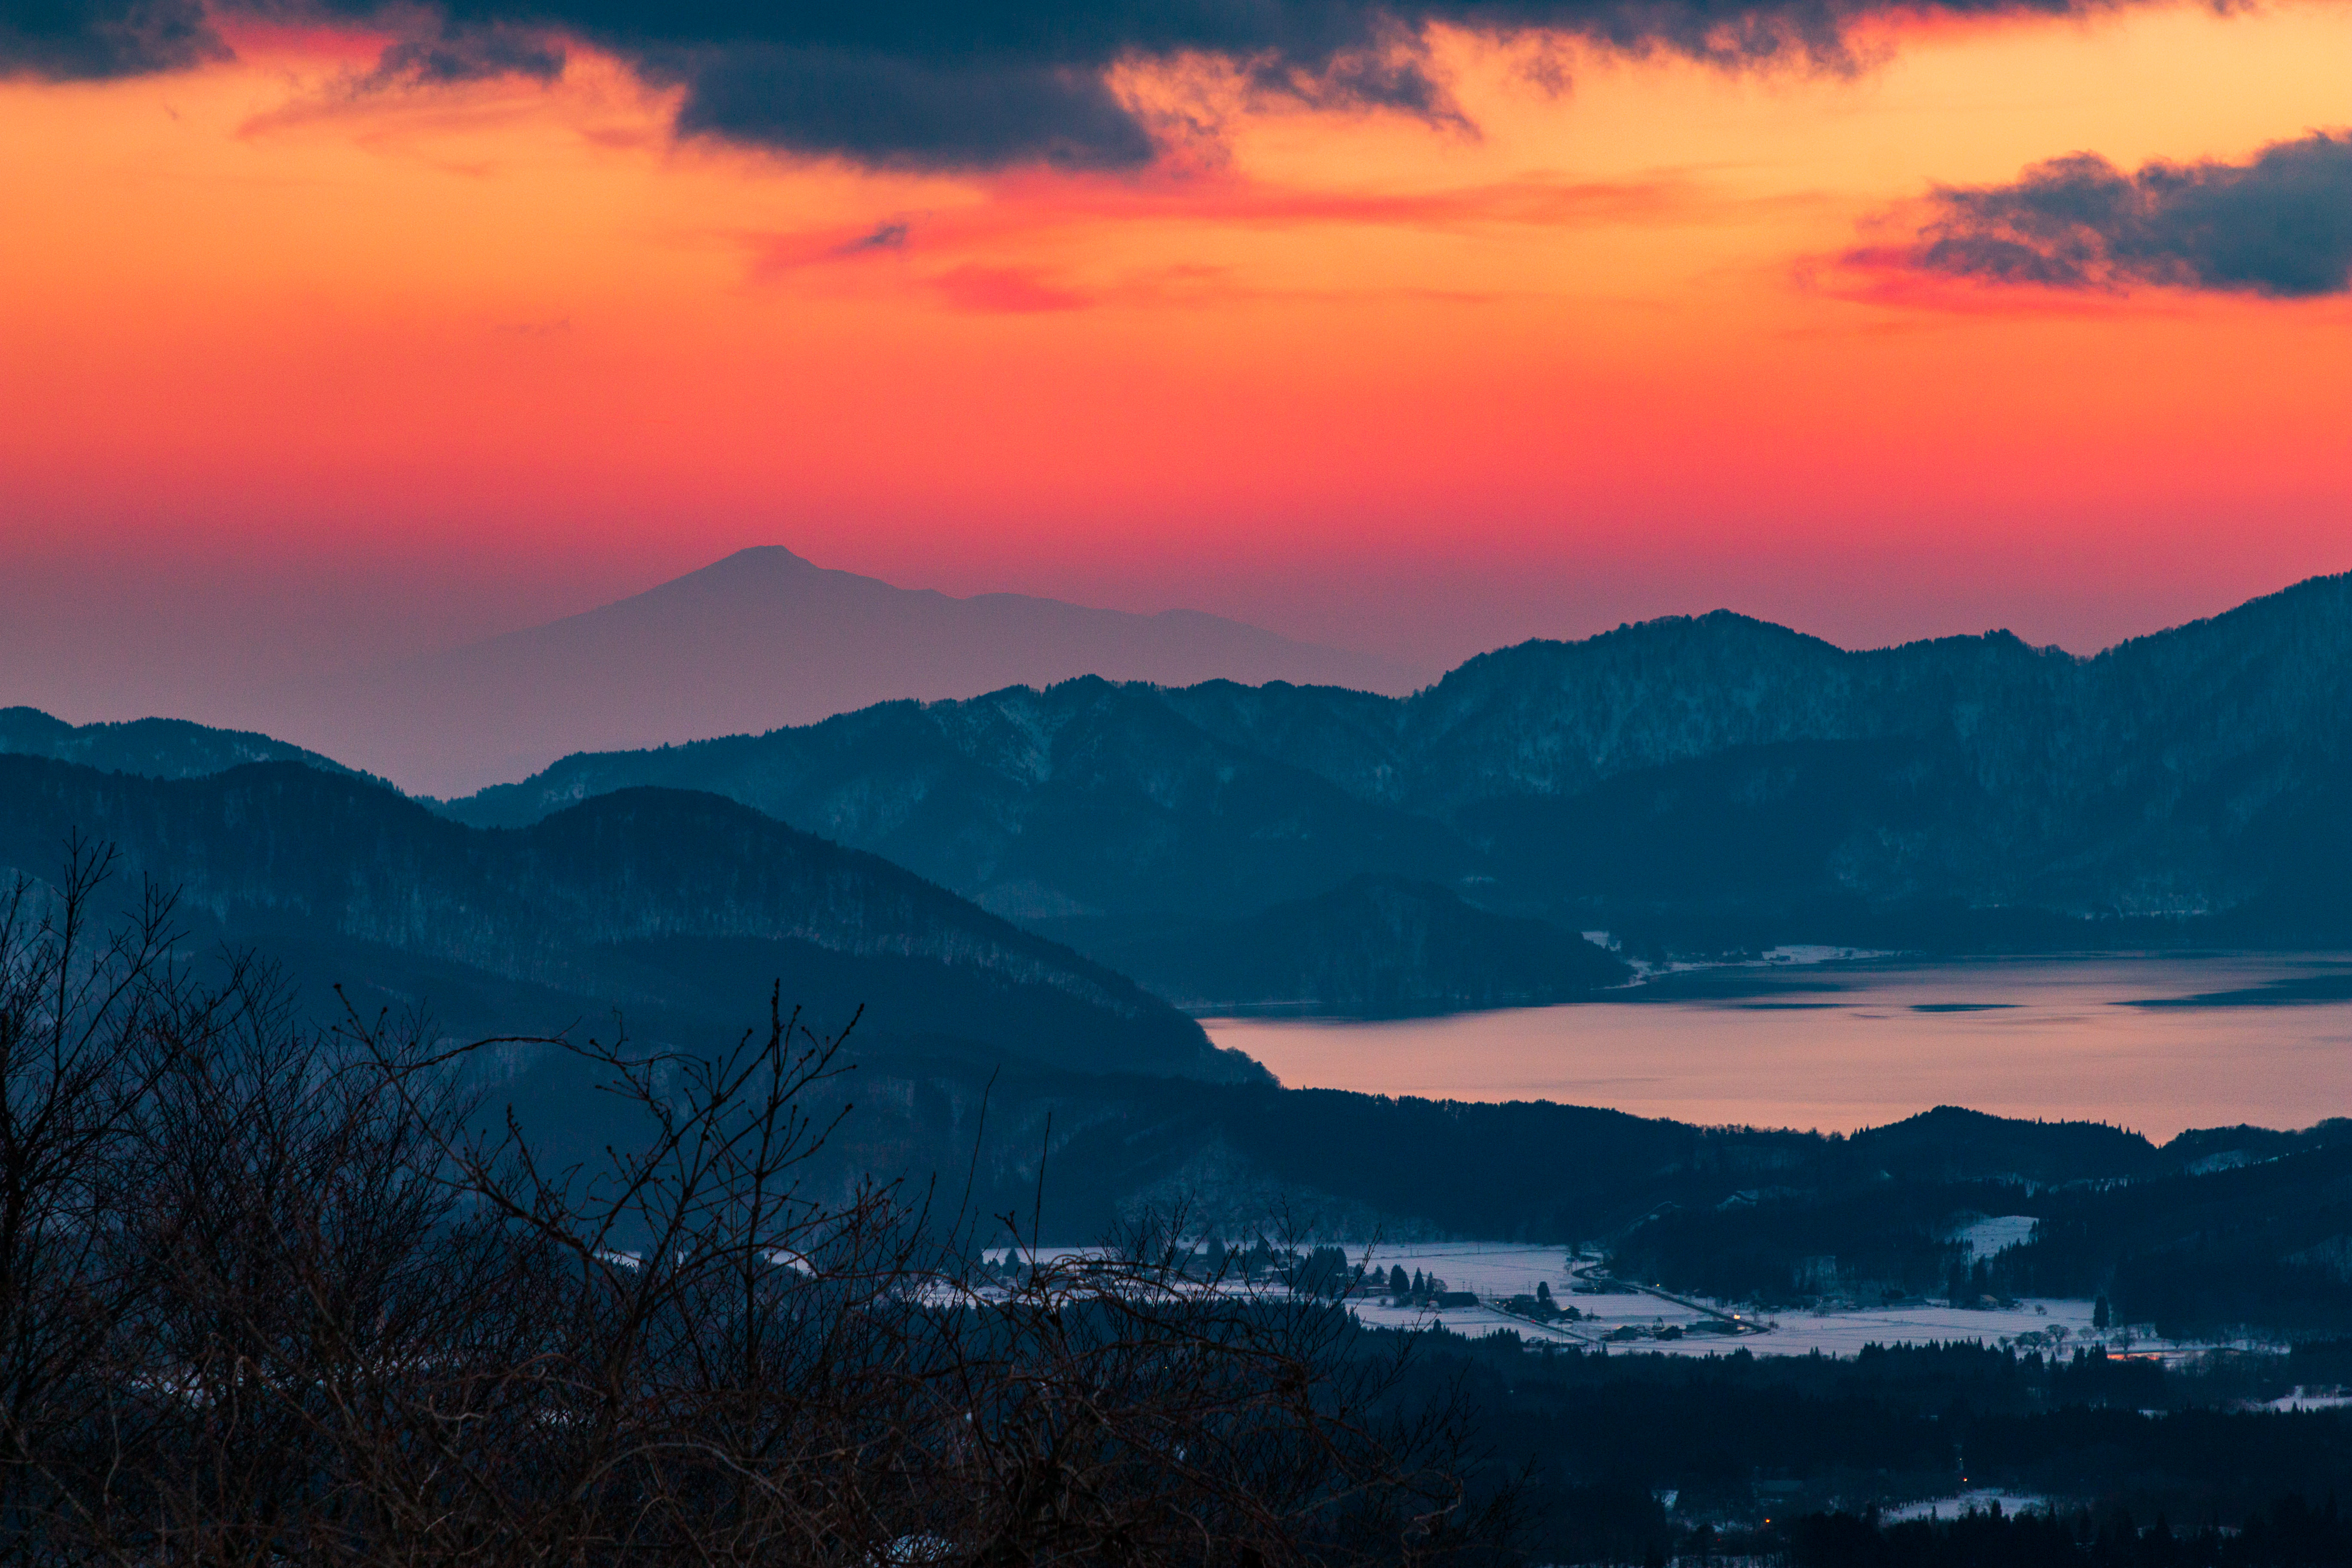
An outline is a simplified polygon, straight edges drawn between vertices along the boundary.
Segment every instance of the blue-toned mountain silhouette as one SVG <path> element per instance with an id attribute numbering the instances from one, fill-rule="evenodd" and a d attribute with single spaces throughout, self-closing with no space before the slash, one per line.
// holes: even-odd
<path id="1" fill-rule="evenodd" d="M 720 793 L 801 826 L 879 853 L 1019 920 L 1101 951 L 1123 950 L 1161 923 L 1238 919 L 1375 873 L 1441 884 L 1484 908 L 1690 946 L 1826 941 L 1889 945 L 2064 946 L 2194 931 L 2200 939 L 2295 942 L 2352 934 L 2352 575 L 2316 579 L 2220 616 L 2082 658 L 1997 632 L 1859 653 L 1730 613 L 1650 622 L 1579 642 L 1533 642 L 1478 658 L 1409 698 L 1279 684 L 1162 689 L 1090 679 L 950 703 L 883 705 L 815 725 L 658 751 L 580 755 L 448 808 L 471 823 L 520 823 L 604 791 L 648 783 Z"/>
<path id="2" fill-rule="evenodd" d="M 765 1015 L 772 984 L 825 1030 L 841 1028 L 862 1006 L 861 1049 L 951 1056 L 985 1064 L 1012 1058 L 1071 1069 L 1250 1079 L 1265 1076 L 1254 1064 L 1213 1047 L 1194 1022 L 1124 978 L 873 856 L 815 838 L 717 795 L 656 789 L 617 791 L 519 830 L 478 830 L 446 820 L 382 784 L 287 761 L 250 763 L 205 776 L 158 780 L 21 755 L 0 757 L 0 866 L 39 880 L 55 877 L 70 837 L 113 848 L 118 893 L 176 889 L 187 953 L 249 947 L 285 965 L 313 1013 L 333 1014 L 337 984 L 363 1010 L 424 1005 L 453 1034 L 545 1033 L 574 1025 L 610 1037 L 617 1012 L 650 1050 L 732 1033 Z"/>

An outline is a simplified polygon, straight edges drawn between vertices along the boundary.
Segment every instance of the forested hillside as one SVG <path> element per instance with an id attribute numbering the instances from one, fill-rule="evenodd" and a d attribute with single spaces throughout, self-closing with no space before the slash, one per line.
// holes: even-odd
<path id="1" fill-rule="evenodd" d="M 1935 947 L 2073 946 L 2192 938 L 2257 942 L 2333 940 L 2352 927 L 2352 580 L 2333 576 L 2084 659 L 1993 633 L 1857 653 L 1729 613 L 1645 623 L 1578 643 L 1534 642 L 1478 658 L 1409 699 L 1279 684 L 1165 689 L 1087 680 L 953 703 L 887 705 L 810 727 L 648 752 L 583 755 L 446 808 L 470 823 L 522 823 L 591 795 L 646 782 L 709 790 L 896 859 L 985 904 L 1093 947 L 1160 916 L 1235 918 L 1374 873 L 1442 882 L 1477 904 L 1675 946 L 1827 940 Z"/>
<path id="2" fill-rule="evenodd" d="M 813 837 L 718 796 L 647 789 L 614 793 L 519 831 L 468 829 L 383 786 L 289 762 L 251 764 L 200 778 L 160 782 L 29 757 L 0 757 L 0 864 L 45 879 L 75 832 L 120 850 L 121 889 L 143 880 L 174 890 L 196 943 L 252 944 L 289 965 L 319 1004 L 341 982 L 368 1000 L 429 1002 L 452 1033 L 544 1032 L 577 1022 L 608 1030 L 615 1008 L 654 1040 L 737 1029 L 763 1016 L 772 982 L 828 1028 L 866 1007 L 866 1043 L 967 1052 L 990 1062 L 1012 1055 L 1081 1068 L 1254 1078 L 1256 1068 L 1211 1046 L 1197 1025 L 1121 977 L 875 857 Z"/>
<path id="3" fill-rule="evenodd" d="M 1141 929 L 1122 938 L 1094 928 L 1092 945 L 1099 956 L 1162 995 L 1199 1013 L 1276 1009 L 1314 1014 L 1373 1016 L 1577 1000 L 1631 979 L 1630 966 L 1579 935 L 1538 920 L 1476 910 L 1444 886 L 1367 873 L 1314 899 L 1284 903 L 1236 920 L 1140 922 Z"/>
<path id="4" fill-rule="evenodd" d="M 213 728 L 181 720 L 150 718 L 129 721 L 74 725 L 33 708 L 0 708 L 0 753 L 45 757 L 84 764 L 99 770 L 163 779 L 198 777 L 255 762 L 292 761 L 335 773 L 352 772 L 331 759 L 263 734 Z"/>

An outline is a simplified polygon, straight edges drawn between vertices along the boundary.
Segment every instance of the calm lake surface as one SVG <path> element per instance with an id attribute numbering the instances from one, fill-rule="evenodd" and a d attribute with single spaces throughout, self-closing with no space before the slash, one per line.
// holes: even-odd
<path id="1" fill-rule="evenodd" d="M 1852 1131 L 1951 1103 L 2007 1116 L 2107 1121 L 2162 1141 L 2187 1128 L 2245 1123 L 2292 1129 L 2352 1111 L 2352 953 L 2021 959 L 1936 963 L 1894 961 L 1780 964 L 1684 973 L 1622 994 L 1628 999 L 1392 1021 L 1203 1019 L 1211 1037 L 1263 1062 L 1286 1085 L 1475 1100 L 1551 1100 L 1701 1123 Z"/>

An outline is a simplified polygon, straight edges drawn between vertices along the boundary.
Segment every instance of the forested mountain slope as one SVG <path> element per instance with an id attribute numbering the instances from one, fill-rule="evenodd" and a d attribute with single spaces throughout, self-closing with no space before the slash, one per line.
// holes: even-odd
<path id="1" fill-rule="evenodd" d="M 160 782 L 21 756 L 0 758 L 0 861 L 37 878 L 53 875 L 65 839 L 75 831 L 120 849 L 124 889 L 143 879 L 179 891 L 181 911 L 201 939 L 255 944 L 287 960 L 318 991 L 338 980 L 432 1003 L 454 1032 L 604 1024 L 615 1006 L 638 1015 L 640 1028 L 690 1036 L 716 1021 L 730 1032 L 762 1016 L 772 981 L 835 1027 L 866 1005 L 865 1040 L 999 1058 L 1012 1054 L 1083 1069 L 1256 1078 L 1254 1066 L 1213 1048 L 1196 1025 L 1123 978 L 873 856 L 819 840 L 715 795 L 639 788 L 605 795 L 520 830 L 479 831 L 449 822 L 383 786 L 287 762 L 252 764 L 205 777 Z"/>
<path id="2" fill-rule="evenodd" d="M 1308 769 L 1218 741 L 1175 710 L 1160 689 L 1086 679 L 1038 691 L 1021 687 L 962 703 L 889 703 L 806 728 L 650 751 L 574 757 L 524 784 L 485 792 L 447 808 L 459 820 L 486 824 L 530 822 L 554 807 L 640 783 L 713 791 L 815 832 L 876 851 L 1015 917 L 1092 913 L 1117 909 L 1181 910 L 1210 913 L 1322 891 L 1362 869 L 1451 879 L 1476 862 L 1476 851 L 1436 822 L 1352 794 Z"/>
<path id="3" fill-rule="evenodd" d="M 2232 941 L 2332 940 L 2352 921 L 2352 576 L 2316 579 L 2219 616 L 2079 658 L 1997 633 L 1858 653 L 1729 613 L 1651 622 L 1576 643 L 1536 642 L 1481 657 L 1404 700 L 1311 686 L 1207 684 L 1177 690 L 1086 680 L 951 703 L 886 705 L 810 727 L 648 752 L 584 755 L 447 807 L 467 822 L 518 824 L 603 792 L 647 782 L 709 790 L 893 858 L 992 907 L 1087 942 L 1083 921 L 1247 913 L 1373 872 L 1444 882 L 1476 902 L 1584 925 L 1717 930 L 1747 942 L 1997 932 L 2002 941 L 2081 940 L 2064 922 L 2088 916 L 2221 917 Z M 2059 918 L 2046 931 L 2016 910 Z"/>
<path id="4" fill-rule="evenodd" d="M 1102 933 L 1095 943 L 1105 960 L 1170 999 L 1200 1013 L 1269 1010 L 1370 1016 L 1574 1001 L 1632 979 L 1630 966 L 1578 935 L 1540 921 L 1482 911 L 1438 885 L 1368 874 L 1313 899 L 1286 902 L 1235 920 L 1154 923 L 1126 940 Z"/>
<path id="5" fill-rule="evenodd" d="M 74 725 L 36 709 L 22 706 L 0 709 L 0 753 L 47 757 L 112 772 L 158 778 L 195 777 L 257 762 L 291 761 L 338 773 L 353 772 L 331 759 L 260 733 L 212 728 L 185 721 L 160 718 Z"/>

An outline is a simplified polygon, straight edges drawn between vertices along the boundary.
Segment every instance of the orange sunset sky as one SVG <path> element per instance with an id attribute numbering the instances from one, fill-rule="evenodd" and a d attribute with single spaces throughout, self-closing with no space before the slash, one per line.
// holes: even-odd
<path id="1" fill-rule="evenodd" d="M 1856 14 L 1843 60 L 1726 62 L 1536 29 L 1416 25 L 1439 110 L 1252 91 L 1215 56 L 1122 58 L 1108 86 L 1154 137 L 1150 161 L 1118 166 L 837 154 L 678 128 L 684 86 L 587 39 L 565 39 L 562 74 L 386 75 L 387 23 L 349 12 L 211 13 L 220 47 L 198 64 L 112 74 L 26 68 L 0 83 L 0 652 L 1 696 L 85 720 L 173 710 L 201 718 L 236 683 L 435 647 L 582 609 L 760 542 L 915 587 L 1021 591 L 1140 610 L 1188 605 L 1438 668 L 1492 645 L 1727 605 L 1856 646 L 1997 626 L 2084 651 L 2352 563 L 2352 293 L 2148 272 L 2054 286 L 1921 262 L 1937 188 L 1997 189 L 2059 156 L 2249 166 L 2266 149 L 2352 126 L 2352 4 L 2103 6 L 2070 15 Z M 2347 186 L 2320 184 L 2313 222 L 2344 224 Z"/>

